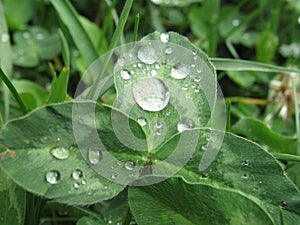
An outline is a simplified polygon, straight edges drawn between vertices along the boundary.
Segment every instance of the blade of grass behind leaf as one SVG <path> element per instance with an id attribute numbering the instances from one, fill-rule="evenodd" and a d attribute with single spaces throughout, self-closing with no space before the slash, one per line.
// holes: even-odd
<path id="1" fill-rule="evenodd" d="M 50 1 L 58 13 L 63 22 L 65 23 L 76 45 L 83 57 L 85 61 L 87 68 L 98 56 L 97 51 L 94 47 L 92 43 L 82 25 L 79 20 L 79 16 L 75 9 L 74 8 L 68 0 L 50 0 Z"/>
<path id="2" fill-rule="evenodd" d="M 1 0 L 0 2 L 0 34 L 1 38 L 0 47 L 0 66 L 7 75 L 9 77 L 11 77 L 12 73 L 12 60 L 10 56 L 11 56 L 11 49 L 10 40 L 7 27 L 3 9 Z M 10 105 L 9 90 L 4 85 L 3 89 L 4 107 L 4 121 L 6 121 L 9 119 L 10 109 Z"/>
<path id="3" fill-rule="evenodd" d="M 300 75 L 300 70 L 294 69 L 285 68 L 285 67 L 276 66 L 269 64 L 261 63 L 253 61 L 245 60 L 234 59 L 218 58 L 211 58 L 212 63 L 213 63 L 217 70 L 222 70 L 243 71 L 255 71 L 260 72 L 281 73 L 299 73 Z"/>
<path id="4" fill-rule="evenodd" d="M 17 91 L 3 71 L 1 67 L 0 70 L 0 77 L 3 82 L 4 82 L 11 92 L 13 96 L 14 96 L 22 111 L 26 114 L 28 111 L 22 100 L 19 95 Z"/>

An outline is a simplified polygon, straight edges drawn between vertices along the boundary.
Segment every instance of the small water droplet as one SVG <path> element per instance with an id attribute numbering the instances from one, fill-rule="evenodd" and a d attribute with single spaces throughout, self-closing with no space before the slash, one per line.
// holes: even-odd
<path id="1" fill-rule="evenodd" d="M 202 146 L 202 150 L 206 151 L 208 149 L 209 145 L 207 144 L 206 144 Z"/>
<path id="2" fill-rule="evenodd" d="M 162 135 L 163 131 L 163 129 L 162 128 L 158 128 L 156 131 L 156 135 L 158 136 Z"/>
<path id="3" fill-rule="evenodd" d="M 240 24 L 240 20 L 239 19 L 235 19 L 232 21 L 232 25 L 235 27 L 239 26 Z"/>
<path id="4" fill-rule="evenodd" d="M 142 79 L 135 82 L 132 86 L 132 92 L 135 100 L 138 105 L 144 110 L 154 112 L 160 111 L 166 107 L 168 103 L 170 98 L 170 94 L 167 87 L 165 86 L 164 82 L 157 78 L 153 77 L 149 77 L 149 78 Z"/>
<path id="5" fill-rule="evenodd" d="M 42 40 L 44 37 L 45 36 L 41 33 L 37 33 L 36 36 L 36 37 L 38 40 Z"/>
<path id="6" fill-rule="evenodd" d="M 58 183 L 59 179 L 60 181 L 61 176 L 59 172 L 60 171 L 54 170 L 50 170 L 52 171 L 47 172 L 45 177 L 46 181 L 47 182 L 51 184 L 55 184 Z"/>
<path id="7" fill-rule="evenodd" d="M 160 68 L 160 65 L 159 64 L 155 64 L 155 68 L 158 69 Z"/>
<path id="8" fill-rule="evenodd" d="M 186 99 L 189 99 L 190 97 L 189 93 L 188 95 L 187 93 L 185 96 Z"/>
<path id="9" fill-rule="evenodd" d="M 193 64 L 191 66 L 192 68 L 196 68 L 194 67 L 197 65 Z"/>
<path id="10" fill-rule="evenodd" d="M 186 78 L 189 73 L 190 72 L 188 67 L 187 65 L 182 63 L 180 63 L 176 64 L 176 65 L 172 67 L 171 72 L 171 76 L 176 79 L 182 79 Z"/>
<path id="11" fill-rule="evenodd" d="M 173 49 L 170 47 L 169 47 L 165 49 L 165 53 L 170 55 L 171 53 L 172 55 Z"/>
<path id="12" fill-rule="evenodd" d="M 249 161 L 247 160 L 246 160 L 242 162 L 243 167 L 244 166 L 248 166 L 249 165 Z"/>
<path id="13" fill-rule="evenodd" d="M 86 184 L 86 180 L 82 180 L 81 183 L 83 185 L 85 185 Z"/>
<path id="14" fill-rule="evenodd" d="M 279 208 L 284 208 L 288 205 L 287 204 L 285 201 L 281 201 L 283 202 L 280 202 L 279 206 L 281 207 Z"/>
<path id="15" fill-rule="evenodd" d="M 4 43 L 5 43 L 9 41 L 9 37 L 8 33 L 3 33 L 1 36 L 1 42 Z"/>
<path id="16" fill-rule="evenodd" d="M 201 69 L 197 69 L 197 73 L 201 73 L 203 71 Z"/>
<path id="17" fill-rule="evenodd" d="M 100 149 L 94 148 L 90 149 L 89 148 L 88 155 L 88 159 L 90 163 L 94 165 L 98 163 L 100 162 L 98 161 L 100 161 L 102 157 L 102 153 Z"/>
<path id="18" fill-rule="evenodd" d="M 116 179 L 118 176 L 118 174 L 112 174 L 111 178 L 114 179 Z"/>
<path id="19" fill-rule="evenodd" d="M 41 137 L 40 140 L 40 142 L 44 144 L 47 143 L 48 139 L 46 136 L 45 137 Z"/>
<path id="20" fill-rule="evenodd" d="M 131 169 L 132 171 L 135 165 L 136 164 L 132 161 L 127 161 L 127 163 L 126 161 L 124 165 L 126 169 L 131 171 Z"/>
<path id="21" fill-rule="evenodd" d="M 82 178 L 84 174 L 83 173 L 81 170 L 77 169 L 73 171 L 71 175 L 73 179 L 77 180 Z"/>
<path id="22" fill-rule="evenodd" d="M 56 138 L 56 141 L 59 142 L 61 141 L 61 137 L 60 136 Z"/>
<path id="23" fill-rule="evenodd" d="M 142 64 L 140 63 L 137 64 L 138 68 L 142 68 Z"/>
<path id="24" fill-rule="evenodd" d="M 69 156 L 69 150 L 63 147 L 54 147 L 56 148 L 52 148 L 50 151 L 50 154 L 57 159 L 64 160 L 62 159 L 67 159 Z"/>
<path id="25" fill-rule="evenodd" d="M 157 75 L 157 71 L 155 70 L 151 70 L 151 76 L 156 76 Z"/>
<path id="26" fill-rule="evenodd" d="M 193 59 L 196 60 L 199 58 L 196 56 L 194 56 Z"/>
<path id="27" fill-rule="evenodd" d="M 201 80 L 201 76 L 196 76 L 194 79 L 195 82 L 199 83 Z"/>
<path id="28" fill-rule="evenodd" d="M 137 122 L 141 125 L 139 126 L 143 126 L 142 127 L 146 125 L 147 123 L 146 119 L 142 117 L 139 117 L 137 120 Z"/>
<path id="29" fill-rule="evenodd" d="M 191 53 L 195 56 L 197 53 L 194 51 Z"/>
<path id="30" fill-rule="evenodd" d="M 131 77 L 130 72 L 128 70 L 122 69 L 124 70 L 121 70 L 120 74 L 123 79 L 126 80 L 130 79 Z"/>
<path id="31" fill-rule="evenodd" d="M 184 91 L 188 90 L 188 87 L 184 86 L 180 89 L 182 89 Z"/>
<path id="32" fill-rule="evenodd" d="M 194 121 L 188 118 L 187 118 L 185 119 L 184 119 L 178 123 L 177 128 L 180 133 L 186 130 L 188 130 L 193 129 L 195 125 Z"/>
<path id="33" fill-rule="evenodd" d="M 202 179 L 206 179 L 205 180 L 209 178 L 209 177 L 208 173 L 204 173 L 203 175 L 202 173 L 202 177 L 201 175 Z"/>
<path id="34" fill-rule="evenodd" d="M 198 89 L 193 90 L 196 92 L 194 93 L 197 93 L 201 90 Z"/>
<path id="35" fill-rule="evenodd" d="M 163 127 L 163 123 L 159 121 L 155 123 L 156 128 L 162 128 Z"/>
<path id="36" fill-rule="evenodd" d="M 259 191 L 259 187 L 258 186 L 254 186 L 253 189 L 255 191 Z"/>
<path id="37" fill-rule="evenodd" d="M 73 185 L 74 188 L 76 189 L 80 187 L 81 183 L 79 182 L 75 182 Z"/>
<path id="38" fill-rule="evenodd" d="M 160 39 L 163 43 L 167 43 L 169 40 L 169 34 L 167 33 L 161 33 L 160 35 Z"/>
<path id="39" fill-rule="evenodd" d="M 158 59 L 158 55 L 153 47 L 147 45 L 139 48 L 137 56 L 140 61 L 147 64 L 151 64 L 155 63 Z"/>
<path id="40" fill-rule="evenodd" d="M 247 179 L 249 178 L 247 174 L 244 174 L 242 177 L 242 178 Z"/>

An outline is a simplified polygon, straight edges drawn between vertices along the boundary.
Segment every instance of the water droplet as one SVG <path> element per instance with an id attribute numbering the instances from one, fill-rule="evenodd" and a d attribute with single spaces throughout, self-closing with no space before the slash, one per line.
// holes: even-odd
<path id="1" fill-rule="evenodd" d="M 180 133 L 186 130 L 190 130 L 190 129 L 194 128 L 195 124 L 193 120 L 187 118 L 185 119 L 184 119 L 178 123 L 177 128 Z"/>
<path id="2" fill-rule="evenodd" d="M 203 71 L 201 69 L 197 69 L 197 73 L 201 73 Z"/>
<path id="3" fill-rule="evenodd" d="M 298 17 L 298 22 L 300 25 L 300 17 Z"/>
<path id="4" fill-rule="evenodd" d="M 57 143 L 58 142 L 61 141 L 61 137 L 60 136 L 56 138 Z"/>
<path id="5" fill-rule="evenodd" d="M 189 89 L 185 86 L 184 85 L 181 89 L 185 91 Z"/>
<path id="6" fill-rule="evenodd" d="M 51 184 L 55 184 L 58 183 L 59 179 L 60 181 L 61 176 L 59 172 L 60 171 L 54 170 L 50 170 L 52 171 L 47 172 L 45 177 L 46 181 L 47 182 Z"/>
<path id="7" fill-rule="evenodd" d="M 197 65 L 193 64 L 191 66 L 192 68 L 196 68 L 194 67 Z"/>
<path id="8" fill-rule="evenodd" d="M 259 187 L 258 186 L 254 186 L 253 189 L 255 191 L 259 191 Z"/>
<path id="9" fill-rule="evenodd" d="M 187 94 L 186 93 L 185 98 L 189 99 L 191 97 L 189 96 L 191 95 Z"/>
<path id="10" fill-rule="evenodd" d="M 118 174 L 112 174 L 111 178 L 114 179 L 116 179 L 118 176 Z"/>
<path id="11" fill-rule="evenodd" d="M 281 201 L 283 202 L 280 202 L 279 206 L 282 208 L 284 208 L 288 205 L 287 204 L 285 201 Z"/>
<path id="12" fill-rule="evenodd" d="M 83 176 L 83 172 L 81 170 L 77 169 L 73 171 L 71 175 L 73 179 L 77 180 L 82 178 Z"/>
<path id="13" fill-rule="evenodd" d="M 86 180 L 83 180 L 82 179 L 81 184 L 85 185 L 86 184 Z"/>
<path id="14" fill-rule="evenodd" d="M 151 74 L 152 76 L 156 76 L 157 75 L 157 71 L 155 70 L 151 70 Z"/>
<path id="15" fill-rule="evenodd" d="M 98 161 L 100 161 L 102 157 L 102 153 L 100 149 L 94 148 L 90 149 L 89 148 L 88 155 L 88 159 L 90 163 L 94 165 L 98 163 L 100 162 Z"/>
<path id="16" fill-rule="evenodd" d="M 155 64 L 155 68 L 158 69 L 160 68 L 160 65 L 159 64 Z"/>
<path id="17" fill-rule="evenodd" d="M 242 178 L 247 179 L 249 178 L 247 174 L 244 174 L 242 177 Z"/>
<path id="18" fill-rule="evenodd" d="M 164 82 L 157 78 L 153 77 L 143 79 L 139 80 L 132 85 L 132 92 L 135 100 L 140 107 L 144 110 L 154 112 L 160 111 L 166 107 L 168 103 L 170 98 L 170 94 L 167 87 L 165 86 Z"/>
<path id="19" fill-rule="evenodd" d="M 80 187 L 81 183 L 79 182 L 75 182 L 73 185 L 73 187 L 77 189 L 78 188 Z"/>
<path id="20" fill-rule="evenodd" d="M 37 39 L 40 40 L 44 38 L 44 35 L 41 33 L 37 33 L 36 36 Z"/>
<path id="21" fill-rule="evenodd" d="M 235 19 L 232 21 L 232 25 L 235 27 L 239 26 L 240 24 L 240 20 L 239 19 Z"/>
<path id="22" fill-rule="evenodd" d="M 137 120 L 137 122 L 141 125 L 139 126 L 143 126 L 142 127 L 146 125 L 147 123 L 146 119 L 142 117 L 139 117 Z"/>
<path id="23" fill-rule="evenodd" d="M 56 148 L 52 148 L 50 151 L 50 154 L 57 159 L 64 160 L 62 159 L 67 159 L 69 156 L 69 150 L 63 147 L 54 147 Z"/>
<path id="24" fill-rule="evenodd" d="M 203 175 L 202 173 L 202 177 L 201 175 L 202 179 L 206 179 L 205 180 L 209 178 L 209 177 L 208 173 L 204 173 Z"/>
<path id="25" fill-rule="evenodd" d="M 194 90 L 196 94 L 197 93 L 199 92 L 199 89 L 196 89 Z"/>
<path id="26" fill-rule="evenodd" d="M 206 151 L 208 149 L 209 145 L 207 144 L 206 144 L 202 146 L 202 150 Z"/>
<path id="27" fill-rule="evenodd" d="M 248 166 L 249 165 L 249 161 L 247 160 L 246 160 L 242 162 L 243 167 L 244 166 Z"/>
<path id="28" fill-rule="evenodd" d="M 9 37 L 8 33 L 3 33 L 1 36 L 1 42 L 4 43 L 5 43 L 9 41 Z"/>
<path id="29" fill-rule="evenodd" d="M 124 165 L 126 169 L 131 171 L 131 169 L 132 171 L 135 165 L 136 164 L 132 161 L 128 161 L 124 163 L 126 164 Z"/>
<path id="30" fill-rule="evenodd" d="M 155 63 L 158 59 L 158 55 L 153 47 L 147 45 L 139 48 L 137 56 L 140 61 L 147 64 L 151 64 Z"/>
<path id="31" fill-rule="evenodd" d="M 163 43 L 167 43 L 169 40 L 169 34 L 167 33 L 161 33 L 160 35 L 160 39 Z"/>
<path id="32" fill-rule="evenodd" d="M 131 77 L 131 76 L 129 71 L 124 69 L 125 70 L 121 70 L 120 74 L 123 79 L 126 80 L 130 79 Z"/>
<path id="33" fill-rule="evenodd" d="M 168 54 L 172 54 L 173 50 L 171 47 L 169 47 L 165 49 L 165 53 Z"/>
<path id="34" fill-rule="evenodd" d="M 162 128 L 163 127 L 163 123 L 159 121 L 155 123 L 156 128 Z"/>
<path id="35" fill-rule="evenodd" d="M 196 56 L 194 56 L 193 59 L 196 60 L 199 58 Z"/>
<path id="36" fill-rule="evenodd" d="M 164 129 L 160 128 L 156 130 L 156 135 L 158 136 L 162 135 L 163 131 L 163 130 Z"/>
<path id="37" fill-rule="evenodd" d="M 140 68 L 142 68 L 142 64 L 140 63 L 139 63 L 136 65 Z"/>
<path id="38" fill-rule="evenodd" d="M 44 144 L 47 143 L 48 139 L 47 137 L 41 137 L 40 140 L 40 142 Z"/>
<path id="39" fill-rule="evenodd" d="M 201 80 L 201 76 L 196 76 L 194 79 L 195 82 L 199 83 Z"/>
<path id="40" fill-rule="evenodd" d="M 188 67 L 187 65 L 182 63 L 180 63 L 176 64 L 176 65 L 172 67 L 171 72 L 171 76 L 176 79 L 182 79 L 186 78 L 189 73 L 190 72 Z"/>

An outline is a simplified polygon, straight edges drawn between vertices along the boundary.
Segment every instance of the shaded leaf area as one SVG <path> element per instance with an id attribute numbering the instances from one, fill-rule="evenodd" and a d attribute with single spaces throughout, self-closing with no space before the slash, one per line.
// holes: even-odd
<path id="1" fill-rule="evenodd" d="M 260 143 L 269 147 L 272 151 L 282 153 L 286 153 L 296 155 L 297 153 L 297 139 L 288 136 L 284 136 L 274 132 L 264 123 L 254 118 L 243 118 L 237 122 L 232 128 L 232 129 L 235 133 L 243 135 L 246 137 L 259 142 Z"/>
<path id="2" fill-rule="evenodd" d="M 213 225 L 236 224 L 246 225 L 251 224 L 264 225 L 275 224 L 269 216 L 259 204 L 249 197 L 237 191 L 195 183 L 192 184 L 184 182 L 181 178 L 171 178 L 158 184 L 142 187 L 129 187 L 129 203 L 136 221 L 139 225 L 154 224 L 169 224 L 204 225 L 209 224 Z"/>
<path id="3" fill-rule="evenodd" d="M 75 141 L 72 126 L 72 103 L 64 103 L 40 108 L 24 117 L 12 121 L 5 125 L 2 131 L 0 139 L 2 146 L 12 152 L 14 157 L 9 154 L 4 155 L 0 161 L 2 169 L 18 184 L 25 189 L 32 192 L 60 202 L 71 204 L 90 204 L 102 200 L 111 198 L 120 192 L 125 187 L 112 182 L 96 173 L 84 159 L 83 154 L 89 154 L 85 151 L 80 152 Z M 100 161 L 106 162 L 107 160 L 102 152 L 102 147 L 115 152 L 120 156 L 125 155 L 124 151 L 130 156 L 131 150 L 119 143 L 113 132 L 110 119 L 110 109 L 102 107 L 97 105 L 96 109 L 97 127 L 97 131 L 103 142 L 103 146 L 95 146 L 85 129 L 81 130 L 83 139 L 86 143 L 90 143 L 94 149 L 87 149 L 92 151 L 99 150 L 98 154 L 94 154 L 95 159 L 91 159 L 93 166 Z M 95 107 L 95 103 L 76 103 L 84 108 Z M 111 165 L 103 163 L 110 176 L 112 175 Z M 82 194 L 86 197 L 81 198 Z"/>
<path id="4" fill-rule="evenodd" d="M 10 179 L 8 177 L 1 169 L 0 171 L 0 196 L 1 208 L 2 208 L 0 212 L 0 224 L 5 225 L 12 225 L 10 224 L 20 225 L 24 224 L 25 211 L 26 201 L 26 195 L 25 190 L 24 190 L 18 186 Z"/>
<path id="5" fill-rule="evenodd" d="M 95 218 L 85 217 L 80 218 L 77 222 L 76 225 L 103 225 L 107 224 L 105 222 L 101 222 L 97 220 L 93 219 Z"/>
<path id="6" fill-rule="evenodd" d="M 155 32 L 143 38 L 141 42 L 119 55 L 119 59 L 115 67 L 115 84 L 117 92 L 117 102 L 114 106 L 140 123 L 147 137 L 148 150 L 154 150 L 165 141 L 171 138 L 178 130 L 179 123 L 187 129 L 206 126 L 209 122 L 211 116 L 211 112 L 214 108 L 216 99 L 216 75 L 215 70 L 205 53 L 197 48 L 186 38 L 174 32 L 163 33 Z"/>
<path id="7" fill-rule="evenodd" d="M 201 129 L 199 130 L 186 131 L 186 137 L 190 136 L 189 142 L 193 142 L 194 132 L 198 131 L 199 137 L 199 141 L 190 160 L 175 176 L 183 177 L 188 182 L 212 186 L 216 188 L 228 188 L 234 191 L 238 191 L 246 195 L 263 208 L 275 222 L 275 224 L 281 224 L 281 213 L 285 219 L 286 224 L 296 224 L 300 222 L 300 214 L 299 207 L 295 206 L 299 204 L 300 198 L 299 192 L 295 185 L 288 178 L 279 162 L 269 153 L 256 144 L 245 139 L 229 133 L 226 133 L 220 150 L 218 151 L 214 146 L 215 141 L 211 141 L 217 139 L 223 136 L 221 132 L 210 130 Z M 163 146 L 153 157 L 152 162 L 158 161 L 163 163 L 160 166 L 160 171 L 176 169 L 176 164 L 170 164 L 167 158 L 170 153 L 180 141 L 179 134 Z M 209 160 L 216 155 L 207 169 L 200 171 L 201 165 L 207 163 L 201 159 Z M 186 148 L 183 148 L 182 155 L 179 160 L 183 160 L 185 152 L 189 149 L 188 144 L 185 144 Z M 160 172 L 156 172 L 154 166 L 153 173 L 157 175 Z M 282 204 L 284 205 L 284 210 L 280 209 Z M 149 176 L 148 179 L 156 179 Z M 212 143 L 211 149 L 209 143 Z M 198 201 L 202 201 L 201 197 Z"/>

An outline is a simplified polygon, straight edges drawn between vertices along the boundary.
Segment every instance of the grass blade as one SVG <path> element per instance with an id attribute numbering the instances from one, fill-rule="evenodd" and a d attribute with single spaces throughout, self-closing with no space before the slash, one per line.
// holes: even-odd
<path id="1" fill-rule="evenodd" d="M 0 0 L 0 66 L 7 75 L 9 77 L 11 77 L 12 73 L 12 60 L 10 56 L 11 56 L 11 48 L 9 35 L 3 10 L 2 3 Z M 10 109 L 10 104 L 9 91 L 4 85 L 3 89 L 4 107 L 4 121 L 6 121 L 9 119 Z"/>
<path id="2" fill-rule="evenodd" d="M 253 61 L 245 60 L 234 59 L 218 58 L 211 58 L 212 63 L 213 63 L 217 70 L 222 70 L 243 71 L 255 71 L 260 72 L 281 73 L 300 73 L 300 70 L 286 68 L 284 67 L 276 66 L 269 64 L 261 63 Z"/>
<path id="3" fill-rule="evenodd" d="M 297 86 L 295 83 L 293 86 L 294 105 L 295 109 L 295 121 L 296 125 L 297 139 L 297 153 L 300 157 L 300 129 L 299 112 L 299 108 L 298 99 Z"/>
<path id="4" fill-rule="evenodd" d="M 50 0 L 50 1 L 58 13 L 61 19 L 65 24 L 72 37 L 74 42 L 85 60 L 86 66 L 89 66 L 94 60 L 98 58 L 98 54 L 86 32 L 79 20 L 79 16 L 75 9 L 74 8 L 68 0 Z"/>
<path id="5" fill-rule="evenodd" d="M 136 42 L 138 37 L 138 31 L 140 19 L 140 17 L 139 13 L 138 13 L 135 18 L 134 31 L 133 35 L 134 34 L 133 42 Z"/>
<path id="6" fill-rule="evenodd" d="M 17 91 L 3 71 L 1 67 L 0 69 L 0 79 L 4 82 L 11 92 L 12 94 L 15 98 L 20 107 L 24 113 L 27 113 L 28 111 L 22 100 Z"/>

